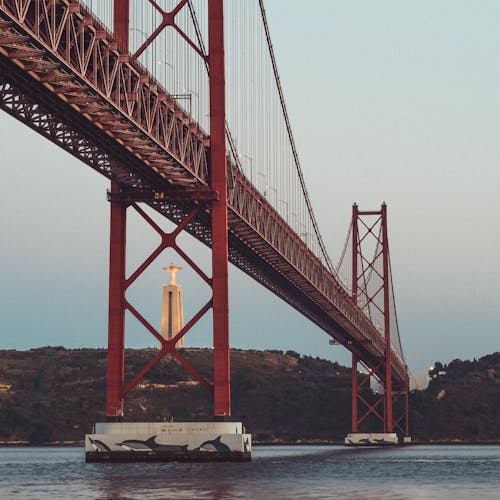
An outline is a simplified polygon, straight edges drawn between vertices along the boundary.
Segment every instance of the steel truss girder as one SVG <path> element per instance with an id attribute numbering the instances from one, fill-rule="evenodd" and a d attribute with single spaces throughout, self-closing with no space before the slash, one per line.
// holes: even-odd
<path id="1" fill-rule="evenodd" d="M 27 117 L 2 103 L 4 109 L 110 178 L 114 178 L 124 187 L 163 190 L 169 185 L 193 189 L 208 185 L 208 156 L 209 138 L 138 63 L 120 51 L 111 36 L 83 6 L 69 0 L 0 0 L 0 59 L 12 61 L 18 69 L 15 84 L 22 83 L 24 95 L 30 97 L 33 113 Z M 236 166 L 228 163 L 228 184 L 230 260 L 265 286 L 299 310 L 328 333 L 372 365 L 384 355 L 385 340 L 329 272 Z M 179 221 L 193 203 L 186 201 L 155 201 L 148 204 L 173 221 Z M 189 231 L 210 246 L 210 211 L 208 208 Z M 53 123 L 50 131 L 37 123 L 41 120 L 35 115 L 40 94 L 46 99 L 48 112 L 43 124 Z M 402 382 L 406 376 L 406 367 L 396 355 L 391 360 L 395 377 Z M 23 48 L 43 51 L 29 57 L 10 57 Z M 83 136 L 87 147 L 78 145 Z"/>
<path id="2" fill-rule="evenodd" d="M 143 160 L 162 177 L 167 178 L 170 171 L 187 171 L 192 175 L 186 181 L 193 183 L 206 181 L 208 177 L 206 150 L 207 137 L 167 92 L 158 92 L 159 85 L 138 63 L 132 62 L 130 56 L 119 52 L 117 46 L 105 29 L 82 5 L 66 0 L 32 0 L 21 2 L 14 0 L 0 0 L 0 11 L 7 20 L 14 21 L 16 27 L 1 32 L 4 42 L 0 51 L 24 68 L 27 64 L 40 63 L 38 70 L 46 80 L 45 85 L 64 100 L 72 97 L 72 106 L 77 109 L 84 108 L 90 94 L 98 100 L 97 105 L 101 112 L 113 115 L 117 122 L 125 119 L 138 142 L 129 148 L 141 159 L 141 147 L 146 142 L 163 154 L 162 161 Z M 31 39 L 21 45 L 8 40 L 10 35 L 18 40 L 20 35 Z M 60 73 L 73 75 L 71 83 L 61 82 Z M 50 77 L 54 68 L 50 64 L 57 64 L 58 76 L 51 81 Z M 91 120 L 98 125 L 103 125 L 96 116 Z M 170 169 L 165 170 L 165 163 L 167 159 L 171 162 Z M 48 59 L 49 63 L 48 69 L 44 65 Z M 17 33 L 18 28 L 25 33 Z"/>

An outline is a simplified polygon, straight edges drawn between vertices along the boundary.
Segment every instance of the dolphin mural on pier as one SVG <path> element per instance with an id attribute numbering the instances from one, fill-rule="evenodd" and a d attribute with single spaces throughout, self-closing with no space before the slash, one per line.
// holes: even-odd
<path id="1" fill-rule="evenodd" d="M 151 437 L 144 441 L 142 440 L 134 440 L 136 439 L 125 440 L 120 443 L 115 443 L 116 445 L 126 449 L 129 451 L 146 451 L 163 452 L 167 452 L 186 451 L 189 445 L 166 445 L 157 443 L 155 439 L 156 439 L 157 435 Z"/>
<path id="2" fill-rule="evenodd" d="M 88 438 L 95 451 L 103 452 L 104 451 L 111 451 L 111 449 L 108 445 L 103 442 L 102 441 L 93 439 L 89 436 Z"/>
<path id="3" fill-rule="evenodd" d="M 221 442 L 221 436 L 218 436 L 216 439 L 203 442 L 199 447 L 199 451 L 206 451 L 211 452 L 209 451 L 226 452 L 231 452 L 231 449 L 225 444 Z"/>

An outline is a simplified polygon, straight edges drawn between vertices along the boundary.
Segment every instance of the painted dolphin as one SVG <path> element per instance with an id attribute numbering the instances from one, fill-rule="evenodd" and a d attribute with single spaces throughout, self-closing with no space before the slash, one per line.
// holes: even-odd
<path id="1" fill-rule="evenodd" d="M 201 451 L 208 451 L 227 452 L 231 452 L 230 448 L 225 444 L 221 442 L 221 436 L 220 436 L 216 438 L 216 439 L 203 442 L 199 447 L 200 452 Z"/>
<path id="2" fill-rule="evenodd" d="M 99 440 L 95 440 L 89 437 L 88 438 L 91 444 L 95 449 L 94 451 L 98 451 L 100 452 L 107 451 L 111 451 L 111 449 L 108 445 L 103 442 Z"/>
<path id="3" fill-rule="evenodd" d="M 162 452 L 186 451 L 189 445 L 176 445 L 162 444 L 158 444 L 155 440 L 156 436 L 153 436 L 145 442 L 150 446 L 153 451 Z"/>
<path id="4" fill-rule="evenodd" d="M 130 440 L 125 440 L 119 443 L 115 443 L 116 445 L 126 449 L 129 451 L 151 451 L 151 447 L 147 445 L 147 441 L 143 441 L 139 440 L 129 439 Z"/>
<path id="5" fill-rule="evenodd" d="M 127 449 L 130 451 L 146 451 L 165 452 L 186 451 L 188 446 L 189 445 L 176 445 L 160 444 L 156 443 L 155 438 L 157 437 L 156 435 L 151 437 L 144 441 L 129 439 L 131 440 L 126 440 L 120 443 L 116 443 L 116 445 Z"/>

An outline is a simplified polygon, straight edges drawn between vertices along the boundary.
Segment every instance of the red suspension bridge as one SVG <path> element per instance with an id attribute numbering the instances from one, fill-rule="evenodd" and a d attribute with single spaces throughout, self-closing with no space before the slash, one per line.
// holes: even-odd
<path id="1" fill-rule="evenodd" d="M 362 211 L 354 204 L 351 228 L 340 263 L 332 265 L 314 217 L 291 130 L 262 1 L 226 2 L 222 0 L 86 0 L 0 0 L 0 108 L 111 180 L 109 195 L 111 214 L 107 394 L 107 415 L 109 420 L 122 420 L 125 396 L 161 358 L 170 353 L 214 396 L 214 419 L 229 420 L 231 414 L 228 309 L 228 262 L 235 265 L 324 330 L 332 339 L 353 353 L 352 421 L 353 433 L 371 414 L 383 423 L 383 431 L 408 435 L 408 374 L 399 338 L 389 256 L 387 210 Z M 166 340 L 127 299 L 126 291 L 165 248 L 173 248 L 212 289 L 212 297 L 172 340 Z M 176 349 L 176 344 L 210 308 L 213 314 L 213 380 L 206 380 Z M 124 380 L 125 311 L 133 315 L 159 341 L 159 351 L 132 380 Z M 126 223 L 128 209 L 136 210 L 161 236 L 161 243 L 133 273 L 126 275 Z M 177 238 L 184 230 L 211 248 L 212 264 L 210 276 L 177 243 Z M 359 389 L 374 376 L 385 389 L 378 400 L 366 401 Z M 167 234 L 153 221 L 144 204 L 176 224 L 176 230 Z M 358 372 L 358 363 L 364 366 L 364 376 Z"/>

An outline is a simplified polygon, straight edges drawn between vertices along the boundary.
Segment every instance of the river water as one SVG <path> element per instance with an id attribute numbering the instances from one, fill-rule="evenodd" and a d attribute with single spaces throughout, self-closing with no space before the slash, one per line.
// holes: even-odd
<path id="1" fill-rule="evenodd" d="M 290 446 L 254 447 L 252 462 L 245 463 L 171 463 L 85 464 L 84 449 L 79 447 L 0 447 L 0 498 L 53 499 L 200 499 L 350 499 L 354 500 L 459 499 L 500 499 L 500 446 L 434 446 L 356 449 L 337 446 Z"/>

